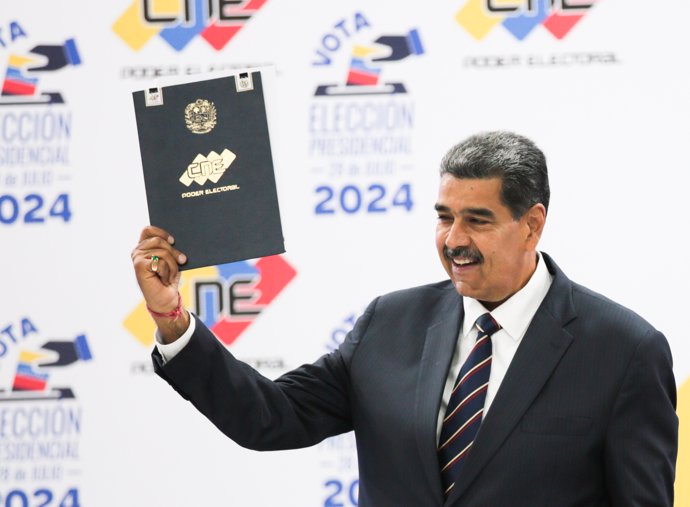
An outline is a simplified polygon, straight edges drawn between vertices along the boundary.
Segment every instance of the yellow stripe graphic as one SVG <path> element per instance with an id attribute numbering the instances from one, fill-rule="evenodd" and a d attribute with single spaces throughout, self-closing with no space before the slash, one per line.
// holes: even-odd
<path id="1" fill-rule="evenodd" d="M 498 24 L 504 19 L 504 15 L 495 15 L 489 12 L 485 7 L 486 0 L 469 0 L 458 12 L 455 18 L 457 23 L 461 25 L 468 33 L 478 40 L 482 39 Z M 507 2 L 496 2 L 497 5 L 505 3 L 508 6 L 513 6 L 515 2 L 509 5 Z"/>
<path id="2" fill-rule="evenodd" d="M 146 45 L 150 39 L 159 33 L 163 27 L 159 26 L 151 25 L 145 22 L 143 15 L 143 11 L 142 0 L 135 0 L 125 12 L 115 22 L 112 27 L 113 31 L 126 43 L 135 51 L 138 51 Z M 179 16 L 181 11 L 181 5 L 180 0 L 157 0 L 150 2 L 151 10 L 151 14 L 156 17 L 165 16 Z"/>
<path id="3" fill-rule="evenodd" d="M 678 403 L 677 412 L 679 419 L 680 426 L 679 431 L 679 452 L 676 471 L 675 494 L 675 505 L 679 507 L 690 506 L 690 480 L 687 478 L 690 477 L 690 377 L 680 388 L 678 392 Z"/>

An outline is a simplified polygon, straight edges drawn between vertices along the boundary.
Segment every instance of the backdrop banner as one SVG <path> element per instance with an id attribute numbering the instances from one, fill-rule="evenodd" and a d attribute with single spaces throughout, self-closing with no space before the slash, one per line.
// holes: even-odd
<path id="1" fill-rule="evenodd" d="M 368 303 L 379 294 L 446 278 L 434 246 L 439 161 L 448 148 L 471 134 L 488 130 L 512 130 L 533 139 L 547 156 L 553 197 L 540 249 L 551 254 L 569 277 L 633 309 L 663 332 L 671 345 L 678 388 L 682 440 L 676 477 L 690 478 L 690 344 L 683 315 L 690 282 L 687 189 L 690 182 L 687 152 L 690 111 L 689 2 L 666 0 L 652 4 L 638 0 L 451 0 L 426 3 L 294 0 L 133 0 L 48 2 L 27 0 L 5 3 L 0 16 L 0 282 L 0 507 L 157 505 L 356 506 L 358 477 L 354 436 L 346 433 L 304 450 L 261 453 L 245 450 L 228 439 L 152 372 L 153 329 L 134 276 L 130 256 L 148 216 L 131 92 L 164 82 L 257 67 L 270 69 L 264 87 L 286 254 L 183 272 L 182 298 L 234 354 L 271 379 L 338 347 Z M 690 507 L 690 481 L 677 480 L 676 506 Z"/>

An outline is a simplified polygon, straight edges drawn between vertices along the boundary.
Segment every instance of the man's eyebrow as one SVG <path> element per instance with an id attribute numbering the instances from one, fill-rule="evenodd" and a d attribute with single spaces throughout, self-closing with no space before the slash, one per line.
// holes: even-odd
<path id="1" fill-rule="evenodd" d="M 483 217 L 488 218 L 495 218 L 495 213 L 491 210 L 487 208 L 464 208 L 460 213 L 464 215 L 471 215 Z M 437 203 L 435 206 L 435 210 L 438 212 L 451 212 L 450 207 Z"/>
<path id="2" fill-rule="evenodd" d="M 462 210 L 462 214 L 466 214 L 479 216 L 487 218 L 495 218 L 495 213 L 491 210 L 487 208 L 467 208 Z"/>

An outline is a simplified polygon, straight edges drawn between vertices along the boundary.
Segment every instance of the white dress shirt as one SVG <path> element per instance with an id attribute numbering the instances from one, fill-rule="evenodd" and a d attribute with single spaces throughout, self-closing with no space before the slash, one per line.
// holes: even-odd
<path id="1" fill-rule="evenodd" d="M 485 402 L 484 413 L 486 415 L 522 339 L 538 308 L 549 290 L 553 278 L 550 274 L 540 254 L 538 254 L 537 268 L 526 285 L 502 304 L 489 313 L 503 327 L 491 336 L 492 346 L 492 356 L 490 376 Z M 464 319 L 455 349 L 443 394 L 437 425 L 437 439 L 440 438 L 441 426 L 447 407 L 452 389 L 462 365 L 471 351 L 476 340 L 478 331 L 474 324 L 477 318 L 488 311 L 479 301 L 463 296 Z"/>

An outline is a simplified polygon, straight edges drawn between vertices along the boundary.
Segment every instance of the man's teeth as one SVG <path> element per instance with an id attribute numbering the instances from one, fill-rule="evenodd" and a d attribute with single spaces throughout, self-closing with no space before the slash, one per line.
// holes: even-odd
<path id="1" fill-rule="evenodd" d="M 460 265 L 465 265 L 474 262 L 473 260 L 467 259 L 460 259 L 454 258 L 453 261 L 455 264 Z"/>

